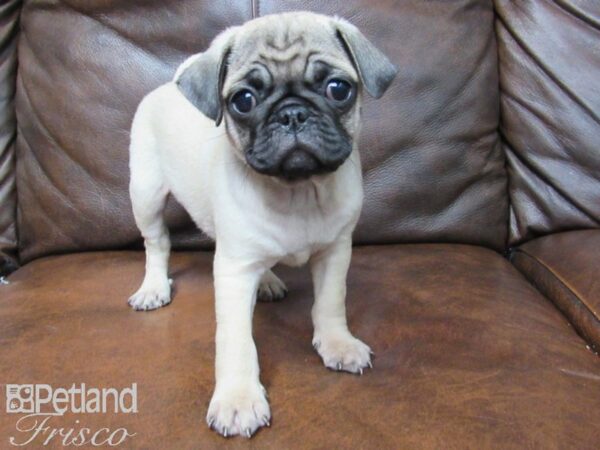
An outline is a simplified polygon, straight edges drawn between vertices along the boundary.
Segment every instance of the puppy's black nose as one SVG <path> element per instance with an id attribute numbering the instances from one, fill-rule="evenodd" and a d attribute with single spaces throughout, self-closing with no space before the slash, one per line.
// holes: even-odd
<path id="1" fill-rule="evenodd" d="M 310 114 L 309 110 L 305 107 L 301 105 L 290 105 L 280 109 L 277 113 L 277 121 L 283 126 L 292 130 L 295 130 L 302 124 L 307 120 Z"/>

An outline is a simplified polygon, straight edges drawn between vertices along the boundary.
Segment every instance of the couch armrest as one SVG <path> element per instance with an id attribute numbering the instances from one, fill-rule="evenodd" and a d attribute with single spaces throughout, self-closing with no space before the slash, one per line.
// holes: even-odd
<path id="1" fill-rule="evenodd" d="M 589 343 L 591 348 L 597 353 L 600 349 L 600 230 L 585 230 L 554 234 L 531 241 L 515 249 L 512 254 L 512 262 L 534 285 L 560 309 L 574 327 Z"/>
<path id="2" fill-rule="evenodd" d="M 16 204 L 14 143 L 16 131 L 16 124 L 14 106 L 15 84 L 17 69 L 17 42 L 18 26 L 21 4 L 21 0 L 10 0 L 3 3 L 0 7 L 0 276 L 8 273 L 16 268 L 16 253 L 17 249 L 16 230 Z"/>

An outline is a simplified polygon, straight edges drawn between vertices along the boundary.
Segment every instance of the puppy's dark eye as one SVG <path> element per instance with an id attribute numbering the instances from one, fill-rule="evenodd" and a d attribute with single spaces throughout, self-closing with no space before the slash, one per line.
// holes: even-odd
<path id="1" fill-rule="evenodd" d="M 326 89 L 326 95 L 328 99 L 338 102 L 342 102 L 348 100 L 352 92 L 352 86 L 347 82 L 343 80 L 337 79 L 333 79 L 328 82 Z"/>
<path id="2" fill-rule="evenodd" d="M 231 103 L 236 112 L 242 114 L 246 114 L 250 112 L 256 105 L 256 99 L 253 93 L 249 90 L 243 89 L 234 94 L 231 99 Z"/>

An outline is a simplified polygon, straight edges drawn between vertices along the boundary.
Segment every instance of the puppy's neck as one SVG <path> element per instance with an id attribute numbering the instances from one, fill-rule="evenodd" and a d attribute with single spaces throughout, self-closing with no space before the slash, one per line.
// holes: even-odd
<path id="1" fill-rule="evenodd" d="M 237 161 L 238 169 L 242 171 L 242 178 L 246 190 L 250 185 L 254 195 L 262 207 L 275 213 L 284 215 L 291 214 L 299 215 L 326 214 L 337 203 L 334 198 L 338 191 L 335 187 L 341 174 L 342 166 L 335 172 L 311 177 L 305 180 L 291 182 L 267 175 L 259 174 L 246 164 L 238 159 Z"/>
<path id="2" fill-rule="evenodd" d="M 316 175 L 304 180 L 289 181 L 275 177 L 262 175 L 254 172 L 261 194 L 265 200 L 265 204 L 271 209 L 275 210 L 282 213 L 299 213 L 306 212 L 317 209 L 322 212 L 331 204 L 331 198 L 335 193 L 336 172 L 322 175 Z"/>

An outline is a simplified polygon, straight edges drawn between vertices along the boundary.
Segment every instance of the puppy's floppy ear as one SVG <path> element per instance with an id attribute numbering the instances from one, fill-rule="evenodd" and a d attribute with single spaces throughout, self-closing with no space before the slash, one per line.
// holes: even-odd
<path id="1" fill-rule="evenodd" d="M 357 70 L 363 84 L 370 95 L 376 98 L 380 98 L 387 89 L 395 77 L 398 71 L 397 67 L 366 38 L 355 26 L 343 19 L 336 17 L 333 22 L 338 38 L 341 42 Z"/>
<path id="2" fill-rule="evenodd" d="M 174 80 L 179 89 L 188 100 L 205 115 L 215 121 L 217 126 L 221 123 L 223 113 L 222 90 L 227 71 L 227 65 L 237 27 L 232 27 L 224 31 L 216 37 L 206 51 L 191 57 L 181 65 L 176 74 Z"/>

